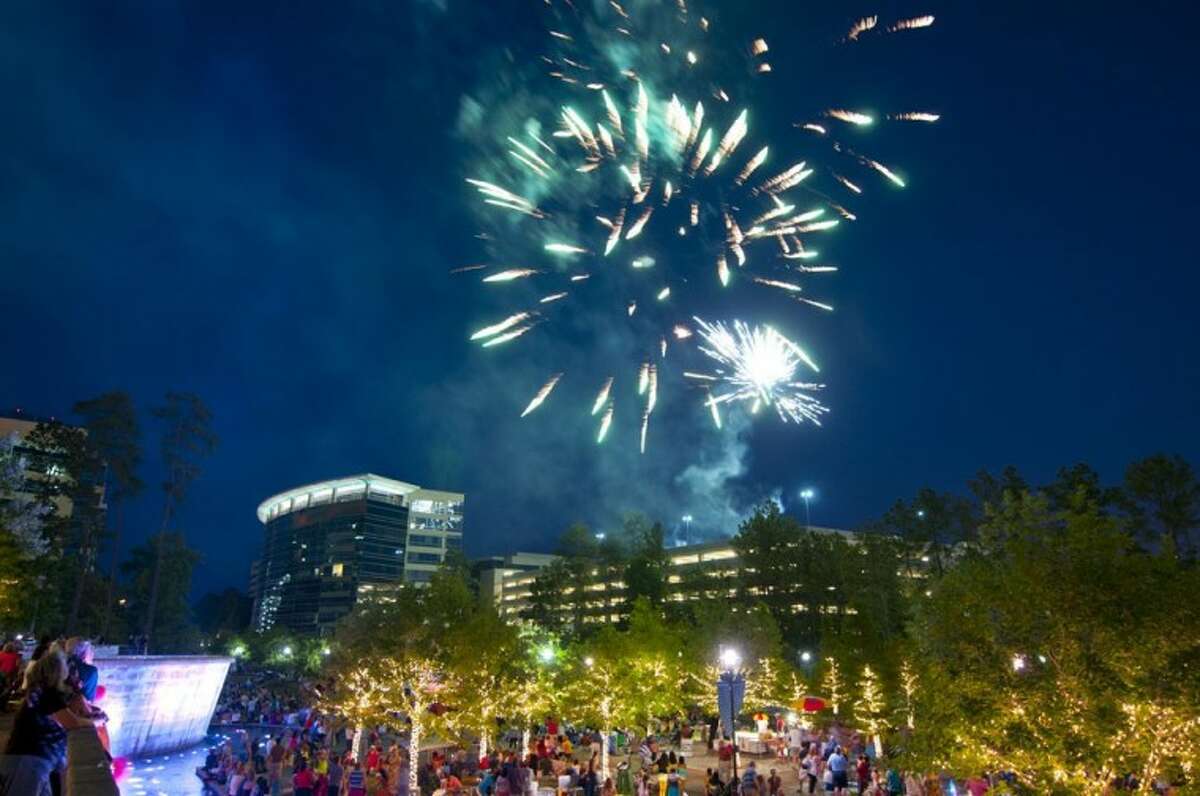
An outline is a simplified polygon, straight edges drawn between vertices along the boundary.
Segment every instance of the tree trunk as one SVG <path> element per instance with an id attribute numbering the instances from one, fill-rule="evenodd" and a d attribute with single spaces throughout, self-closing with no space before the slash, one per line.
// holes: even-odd
<path id="1" fill-rule="evenodd" d="M 153 570 L 149 597 L 143 624 L 143 632 L 145 647 L 144 652 L 148 653 L 156 609 L 162 569 L 164 558 L 164 541 L 171 514 L 172 499 L 168 488 L 165 500 L 160 530 L 156 543 L 155 563 Z"/>
<path id="2" fill-rule="evenodd" d="M 522 743 L 521 756 L 522 758 L 526 757 L 529 753 L 531 741 L 531 732 L 527 724 L 522 733 Z"/>
<path id="3" fill-rule="evenodd" d="M 609 762 L 609 737 L 611 732 L 610 728 L 606 727 L 601 731 L 601 766 L 602 778 L 606 779 L 610 777 Z"/>
<path id="4" fill-rule="evenodd" d="M 80 632 L 78 625 L 80 609 L 88 575 L 91 553 L 92 539 L 94 535 L 90 519 L 84 519 L 84 533 L 79 549 L 80 561 L 79 573 L 73 591 L 71 605 L 67 622 L 67 635 L 85 635 Z"/>
<path id="5" fill-rule="evenodd" d="M 357 724 L 351 742 L 351 749 L 353 758 L 365 764 L 365 758 L 367 734 L 365 725 Z"/>
<path id="6" fill-rule="evenodd" d="M 117 497 L 113 502 L 116 510 L 116 520 L 114 528 L 113 547 L 109 573 L 109 578 L 106 593 L 106 602 L 103 622 L 101 632 L 101 636 L 106 642 L 110 641 L 109 636 L 119 555 L 119 546 L 123 516 L 123 503 Z"/>
<path id="7" fill-rule="evenodd" d="M 418 778 L 419 766 L 419 757 L 421 737 L 421 729 L 420 713 L 414 710 L 410 715 L 411 721 L 409 770 L 408 774 L 409 796 L 419 796 Z"/>
<path id="8" fill-rule="evenodd" d="M 485 728 L 480 731 L 479 748 L 479 759 L 481 760 L 487 756 L 489 743 L 488 730 Z"/>

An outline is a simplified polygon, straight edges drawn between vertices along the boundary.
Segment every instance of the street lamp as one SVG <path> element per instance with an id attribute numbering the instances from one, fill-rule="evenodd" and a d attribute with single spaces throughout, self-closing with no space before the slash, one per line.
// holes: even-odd
<path id="1" fill-rule="evenodd" d="M 594 534 L 595 539 L 602 542 L 606 538 L 606 534 L 603 532 L 598 532 Z"/>
<path id="2" fill-rule="evenodd" d="M 1019 654 L 1017 654 L 1012 657 L 1011 665 L 1014 672 L 1020 672 L 1024 670 L 1026 666 L 1026 660 L 1024 656 Z"/>
<path id="3" fill-rule="evenodd" d="M 593 667 L 595 663 L 594 658 L 590 656 L 586 656 L 583 661 L 584 665 L 589 668 Z"/>
<path id="4" fill-rule="evenodd" d="M 685 527 L 685 545 L 690 544 L 690 528 L 693 518 L 691 514 L 684 514 L 681 519 Z"/>
<path id="5" fill-rule="evenodd" d="M 807 651 L 803 651 L 800 655 L 801 662 L 807 664 L 811 662 L 812 658 L 811 652 Z"/>
<path id="6" fill-rule="evenodd" d="M 810 502 L 815 496 L 815 491 L 811 488 L 805 488 L 799 493 L 804 502 L 806 511 L 806 528 L 811 527 L 810 506 Z"/>
<path id="7" fill-rule="evenodd" d="M 742 659 L 739 651 L 732 647 L 722 647 L 719 652 L 718 660 L 722 670 L 717 683 L 717 697 L 722 724 L 726 725 L 732 745 L 732 782 L 737 783 L 737 756 L 738 748 L 736 732 L 736 717 L 741 708 L 745 692 L 745 676 L 740 670 Z"/>
<path id="8" fill-rule="evenodd" d="M 547 664 L 553 662 L 555 655 L 555 649 L 550 645 L 548 644 L 541 647 L 538 652 L 538 657 L 542 663 Z"/>

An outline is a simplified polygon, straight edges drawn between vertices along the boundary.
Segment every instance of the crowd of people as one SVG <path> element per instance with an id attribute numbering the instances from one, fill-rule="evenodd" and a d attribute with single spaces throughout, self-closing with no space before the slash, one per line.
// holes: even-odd
<path id="1" fill-rule="evenodd" d="M 289 726 L 306 720 L 309 712 L 307 708 L 313 701 L 308 695 L 308 684 L 304 681 L 294 681 L 269 670 L 244 670 L 228 676 L 218 700 L 213 719 L 213 724 L 247 724 L 277 726 Z"/>
<path id="2" fill-rule="evenodd" d="M 8 711 L 15 702 L 16 710 L 11 731 L 0 760 L 0 796 L 48 796 L 61 793 L 66 763 L 67 731 L 81 727 L 95 727 L 107 750 L 106 716 L 97 703 L 103 696 L 97 668 L 93 665 L 94 651 L 90 640 L 77 637 L 69 639 L 43 639 L 33 650 L 27 662 L 15 641 L 7 641 L 0 652 L 0 691 L 3 695 L 3 708 Z"/>
<path id="3" fill-rule="evenodd" d="M 683 722 L 668 727 L 663 735 L 640 738 L 619 731 L 608 736 L 547 718 L 530 737 L 513 732 L 501 739 L 500 747 L 482 755 L 459 747 L 424 748 L 416 763 L 417 794 L 410 794 L 410 752 L 402 736 L 381 728 L 358 735 L 342 724 L 322 716 L 313 706 L 315 693 L 302 683 L 263 671 L 240 673 L 227 681 L 213 720 L 229 731 L 196 772 L 208 794 L 225 796 L 419 796 L 700 796 L 986 796 L 1013 782 L 1010 775 L 981 773 L 965 778 L 905 770 L 876 757 L 874 745 L 863 735 L 835 725 L 820 732 L 779 724 L 755 756 L 739 750 L 713 726 Z M 49 796 L 60 793 L 66 761 L 66 731 L 76 727 L 95 727 L 105 743 L 105 715 L 97 703 L 104 697 L 89 640 L 74 638 L 40 642 L 27 659 L 12 641 L 0 646 L 0 693 L 17 714 L 0 765 L 0 796 Z M 1112 782 L 1111 792 L 1138 790 L 1137 778 L 1128 775 Z M 601 770 L 602 752 L 616 756 L 612 777 Z M 712 760 L 704 769 L 689 770 L 688 760 Z"/>

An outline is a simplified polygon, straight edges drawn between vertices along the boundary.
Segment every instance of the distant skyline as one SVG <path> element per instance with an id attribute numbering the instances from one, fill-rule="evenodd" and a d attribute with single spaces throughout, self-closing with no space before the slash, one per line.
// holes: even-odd
<path id="1" fill-rule="evenodd" d="M 788 318 L 821 359 L 831 413 L 820 428 L 731 416 L 721 435 L 676 394 L 644 457 L 629 442 L 597 448 L 593 429 L 559 404 L 520 420 L 516 417 L 553 364 L 531 347 L 512 354 L 470 347 L 466 337 L 491 311 L 469 284 L 446 273 L 479 257 L 469 189 L 461 180 L 475 153 L 459 129 L 467 101 L 497 103 L 495 78 L 506 52 L 536 52 L 538 3 L 413 0 L 407 3 L 292 6 L 187 0 L 174 4 L 91 7 L 50 1 L 11 9 L 0 35 L 0 83 L 10 111 L 0 132 L 0 332 L 13 355 L 0 377 L 0 405 L 68 419 L 71 403 L 110 390 L 128 390 L 143 412 L 146 491 L 127 515 L 127 545 L 156 531 L 160 500 L 156 430 L 147 412 L 169 390 L 195 392 L 211 407 L 220 441 L 178 516 L 178 527 L 203 555 L 195 590 L 244 585 L 263 538 L 254 508 L 269 495 L 303 484 L 365 471 L 467 495 L 465 544 L 470 555 L 551 550 L 558 532 L 576 519 L 610 528 L 625 511 L 640 511 L 671 526 L 690 513 L 694 539 L 730 533 L 753 504 L 774 497 L 803 520 L 802 488 L 813 488 L 812 523 L 852 529 L 925 486 L 962 492 L 975 471 L 1015 465 L 1034 483 L 1050 481 L 1059 467 L 1085 461 L 1114 483 L 1130 461 L 1164 450 L 1200 464 L 1198 264 L 1193 229 L 1200 208 L 1192 54 L 1200 8 L 1167 3 L 1081 13 L 1075 4 L 886 3 L 884 9 L 937 14 L 937 26 L 916 36 L 844 52 L 830 45 L 854 14 L 781 2 L 720 3 L 716 23 L 755 31 L 809 57 L 829 50 L 831 71 L 783 86 L 767 120 L 787 127 L 808 91 L 874 107 L 918 101 L 942 114 L 939 124 L 879 135 L 878 151 L 903 167 L 909 187 L 863 198 L 855 228 L 836 240 L 840 271 L 827 285 L 836 313 Z"/>

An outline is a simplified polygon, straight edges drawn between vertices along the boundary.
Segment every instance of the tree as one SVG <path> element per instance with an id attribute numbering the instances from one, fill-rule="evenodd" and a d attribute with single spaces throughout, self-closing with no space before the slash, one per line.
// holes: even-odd
<path id="1" fill-rule="evenodd" d="M 217 641 L 244 633 L 248 629 L 251 617 L 252 601 L 246 593 L 236 588 L 231 587 L 218 592 L 209 592 L 202 596 L 196 604 L 195 613 L 197 624 L 201 632 L 212 637 Z"/>
<path id="2" fill-rule="evenodd" d="M 568 626 L 560 609 L 562 597 L 562 585 L 570 575 L 566 561 L 562 559 L 556 559 L 535 576 L 530 586 L 530 595 L 528 607 L 522 614 L 522 619 L 532 623 L 552 634 L 560 636 L 566 633 Z"/>
<path id="3" fill-rule="evenodd" d="M 999 477 L 993 475 L 986 470 L 981 470 L 968 483 L 969 489 L 977 501 L 980 516 L 984 508 L 1002 506 L 1006 498 L 1019 496 L 1029 490 L 1029 485 L 1014 466 L 1010 465 L 1004 468 Z"/>
<path id="4" fill-rule="evenodd" d="M 598 729 L 601 734 L 601 777 L 609 777 L 608 739 L 615 728 L 635 724 L 643 719 L 645 689 L 628 671 L 629 661 L 638 654 L 631 644 L 631 636 L 607 624 L 590 638 L 579 642 L 568 651 L 564 690 L 565 704 L 573 720 Z"/>
<path id="5" fill-rule="evenodd" d="M 904 698 L 903 707 L 905 726 L 910 730 L 915 727 L 915 707 L 919 678 L 909 659 L 904 659 L 901 664 L 900 671 L 900 686 Z"/>
<path id="6" fill-rule="evenodd" d="M 57 619 L 69 634 L 81 633 L 79 616 L 84 594 L 94 567 L 97 550 L 104 533 L 105 516 L 103 478 L 105 464 L 100 453 L 92 443 L 86 429 L 53 421 L 38 424 L 26 439 L 27 446 L 37 451 L 39 476 L 32 481 L 39 499 L 48 510 L 46 526 L 52 545 L 51 554 L 58 560 L 50 569 L 53 598 L 58 606 Z"/>
<path id="7" fill-rule="evenodd" d="M 1062 467 L 1058 470 L 1056 480 L 1041 490 L 1048 500 L 1052 510 L 1064 511 L 1080 500 L 1094 505 L 1102 511 L 1107 511 L 1122 500 L 1121 490 L 1102 486 L 1099 475 L 1091 466 L 1081 462 L 1068 467 Z"/>
<path id="8" fill-rule="evenodd" d="M 741 559 L 743 570 L 743 590 L 768 608 L 788 640 L 815 643 L 819 634 L 811 625 L 808 632 L 802 632 L 798 624 L 804 620 L 792 609 L 802 595 L 798 591 L 814 585 L 812 579 L 805 578 L 803 570 L 808 560 L 800 547 L 801 541 L 807 541 L 808 534 L 802 539 L 801 527 L 793 518 L 783 515 L 776 503 L 768 501 L 740 526 L 738 534 L 733 538 L 733 545 Z"/>
<path id="9" fill-rule="evenodd" d="M 1023 787 L 1042 794 L 1099 794 L 1121 772 L 1140 772 L 1142 783 L 1200 765 L 1200 675 L 1193 663 L 1200 658 L 1200 620 L 1193 609 L 1195 593 L 1200 593 L 1200 573 L 1168 552 L 1150 553 L 1136 546 L 1128 521 L 1082 498 L 1054 511 L 1045 496 L 1008 492 L 981 529 L 978 548 L 965 551 L 960 561 L 930 587 L 931 596 L 920 603 L 912 632 L 918 653 L 913 663 L 924 685 L 915 698 L 925 718 L 909 752 L 914 766 L 946 765 L 961 769 L 1013 770 Z"/>
<path id="10" fill-rule="evenodd" d="M 100 633 L 107 638 L 110 632 L 121 537 L 124 505 L 141 491 L 143 485 L 136 472 L 141 460 L 140 429 L 132 399 L 126 392 L 109 392 L 95 398 L 78 402 L 73 407 L 74 413 L 83 419 L 89 443 L 106 466 L 106 499 L 110 510 L 115 516 L 109 574 L 104 601 L 104 612 Z"/>
<path id="11" fill-rule="evenodd" d="M 190 651 L 196 644 L 196 629 L 191 620 L 189 601 L 192 573 L 200 558 L 199 554 L 187 546 L 184 537 L 176 532 L 154 537 L 130 550 L 129 557 L 121 566 L 130 594 L 128 606 L 132 627 L 145 626 L 146 614 L 149 609 L 155 570 L 162 574 L 155 625 L 158 636 L 158 648 L 165 651 Z"/>
<path id="12" fill-rule="evenodd" d="M 824 694 L 835 717 L 839 715 L 841 703 L 845 695 L 846 687 L 838 661 L 834 658 L 829 657 L 824 660 L 824 671 L 821 681 Z"/>
<path id="13" fill-rule="evenodd" d="M 863 669 L 859 685 L 859 698 L 855 706 L 855 716 L 859 725 L 873 741 L 877 759 L 882 758 L 883 752 L 881 735 L 886 726 L 886 706 L 880 681 L 878 676 L 868 664 Z"/>
<path id="14" fill-rule="evenodd" d="M 446 657 L 444 663 L 448 687 L 444 699 L 454 710 L 445 714 L 453 730 L 462 738 L 469 732 L 477 733 L 481 757 L 487 754 L 491 733 L 504 718 L 514 690 L 529 674 L 524 646 L 517 629 L 505 624 L 491 604 L 484 606 L 472 597 L 464 569 L 444 566 L 434 575 L 428 599 L 439 603 L 444 626 Z"/>
<path id="15" fill-rule="evenodd" d="M 667 569 L 667 557 L 664 547 L 664 530 L 660 523 L 631 522 L 629 518 L 626 523 L 626 537 L 629 541 L 628 558 L 624 565 L 625 600 L 629 607 L 642 597 L 655 606 L 661 606 L 666 599 Z"/>
<path id="16" fill-rule="evenodd" d="M 685 706 L 681 684 L 684 680 L 684 664 L 680 654 L 684 641 L 679 630 L 667 624 L 661 611 L 650 604 L 644 597 L 634 602 L 625 633 L 628 639 L 627 676 L 638 685 L 636 698 L 630 709 L 635 713 L 643 726 L 649 726 L 653 720 L 679 714 Z"/>
<path id="17" fill-rule="evenodd" d="M 361 604 L 339 623 L 328 669 L 333 685 L 322 697 L 321 708 L 360 728 L 370 725 L 396 725 L 399 720 L 408 724 L 412 763 L 409 767 L 409 793 L 418 793 L 416 754 L 426 733 L 435 733 L 442 737 L 458 737 L 463 726 L 462 706 L 448 703 L 463 692 L 463 685 L 456 680 L 458 656 L 469 654 L 468 638 L 451 631 L 455 622 L 466 621 L 473 606 L 478 606 L 464 581 L 452 573 L 438 572 L 427 588 L 407 585 L 396 592 L 393 601 Z"/>
<path id="18" fill-rule="evenodd" d="M 199 461 L 216 447 L 217 437 L 210 429 L 211 413 L 197 395 L 187 393 L 167 392 L 164 404 L 153 410 L 153 415 L 162 422 L 161 453 L 167 475 L 162 485 L 164 494 L 163 510 L 147 604 L 143 620 L 143 632 L 148 644 L 155 628 L 155 619 L 163 570 L 165 551 L 163 545 L 174 514 L 185 498 L 188 488 L 200 473 Z"/>
<path id="19" fill-rule="evenodd" d="M 1175 554 L 1182 557 L 1191 557 L 1194 553 L 1194 536 L 1200 525 L 1200 485 L 1190 464 L 1180 457 L 1159 454 L 1130 464 L 1126 472 L 1125 481 L 1126 492 L 1132 498 L 1139 531 L 1146 535 L 1170 541 Z"/>
<path id="20" fill-rule="evenodd" d="M 18 451 L 18 437 L 14 433 L 0 439 L 0 598 L 0 621 L 7 625 L 12 625 L 30 618 L 28 601 L 12 598 L 29 593 L 34 587 L 36 561 L 49 552 L 49 544 L 43 532 L 45 518 L 49 508 L 26 493 L 23 488 L 28 461 Z"/>

